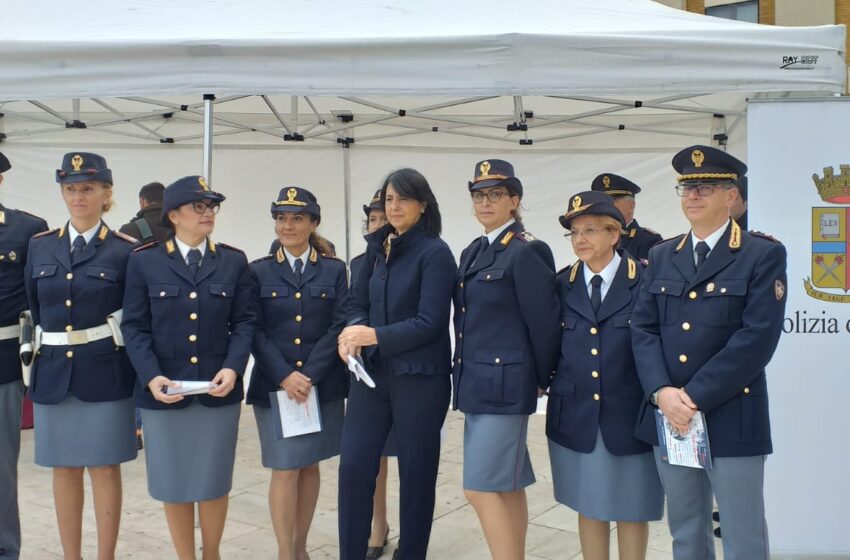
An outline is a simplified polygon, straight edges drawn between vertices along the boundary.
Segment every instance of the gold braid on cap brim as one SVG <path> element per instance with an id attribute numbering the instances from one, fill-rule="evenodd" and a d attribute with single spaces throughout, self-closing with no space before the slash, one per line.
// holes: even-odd
<path id="1" fill-rule="evenodd" d="M 627 190 L 607 190 L 605 191 L 601 191 L 610 196 L 634 196 L 635 193 L 632 192 Z"/>
<path id="2" fill-rule="evenodd" d="M 697 173 L 699 174 L 678 175 L 678 181 L 697 180 L 701 179 L 732 180 L 737 180 L 739 176 L 735 173 Z"/>
<path id="3" fill-rule="evenodd" d="M 290 201 L 274 201 L 275 206 L 295 206 L 304 207 L 308 205 L 308 203 L 294 200 Z"/>
<path id="4" fill-rule="evenodd" d="M 576 214 L 584 211 L 593 206 L 596 203 L 591 203 L 579 207 L 579 208 L 569 211 L 568 212 L 564 214 L 564 217 L 568 219 L 572 216 Z"/>
<path id="5" fill-rule="evenodd" d="M 483 175 L 474 179 L 472 183 L 477 183 L 481 181 L 488 180 L 505 180 L 510 177 L 503 175 Z"/>

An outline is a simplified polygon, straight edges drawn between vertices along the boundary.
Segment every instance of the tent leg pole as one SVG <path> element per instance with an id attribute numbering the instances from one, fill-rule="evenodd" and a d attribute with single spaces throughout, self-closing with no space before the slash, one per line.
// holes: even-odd
<path id="1" fill-rule="evenodd" d="M 345 260 L 350 266 L 351 258 L 351 181 L 350 158 L 350 147 L 344 144 L 343 149 L 343 162 L 344 184 L 344 199 L 345 221 Z"/>
<path id="2" fill-rule="evenodd" d="M 202 174 L 210 185 L 212 182 L 212 154 L 213 132 L 213 110 L 215 96 L 211 94 L 206 94 L 203 96 L 204 108 L 204 120 L 203 143 L 204 147 L 203 160 L 203 167 Z"/>

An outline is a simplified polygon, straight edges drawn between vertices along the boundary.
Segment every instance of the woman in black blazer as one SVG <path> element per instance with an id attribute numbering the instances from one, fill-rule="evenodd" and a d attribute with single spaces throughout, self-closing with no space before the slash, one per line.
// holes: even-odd
<path id="1" fill-rule="evenodd" d="M 619 558 L 623 560 L 641 560 L 645 558 L 648 538 L 648 521 L 661 519 L 663 511 L 663 494 L 651 447 L 635 438 L 634 434 L 643 394 L 633 357 L 629 324 L 638 294 L 642 265 L 625 251 L 616 249 L 625 220 L 608 195 L 597 191 L 587 191 L 571 196 L 569 209 L 559 220 L 568 231 L 573 249 L 580 260 L 559 274 L 557 281 L 561 302 L 561 358 L 551 383 L 546 426 L 556 500 L 579 512 L 579 534 L 583 557 L 588 560 L 605 560 L 609 557 L 610 521 L 617 522 Z"/>
<path id="2" fill-rule="evenodd" d="M 374 489 L 383 447 L 391 427 L 395 432 L 401 483 L 400 546 L 396 553 L 403 560 L 425 559 L 433 514 L 440 445 L 440 430 L 446 415 L 450 392 L 450 355 L 449 316 L 456 266 L 448 245 L 440 239 L 441 221 L 438 205 L 426 179 L 414 169 L 401 169 L 388 175 L 380 192 L 389 224 L 366 237 L 368 246 L 364 264 L 353 286 L 347 326 L 339 336 L 339 357 L 362 354 L 377 387 L 371 389 L 359 381 L 351 386 L 344 429 L 339 478 L 340 553 L 343 560 L 362 560 L 367 552 Z"/>

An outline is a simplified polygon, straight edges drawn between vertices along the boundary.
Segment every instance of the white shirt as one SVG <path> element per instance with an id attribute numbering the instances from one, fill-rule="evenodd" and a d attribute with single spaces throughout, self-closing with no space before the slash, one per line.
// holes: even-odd
<path id="1" fill-rule="evenodd" d="M 693 249 L 693 255 L 695 266 L 698 261 L 698 255 L 696 251 L 696 246 L 699 241 L 706 241 L 711 251 L 713 249 L 725 232 L 725 231 L 729 224 L 729 220 L 720 227 L 704 239 L 700 239 L 691 231 L 691 237 Z"/>
<path id="2" fill-rule="evenodd" d="M 196 249 L 200 251 L 202 260 L 204 256 L 207 245 L 206 238 L 202 243 L 196 247 L 189 246 L 189 245 L 183 242 L 177 237 L 175 236 L 175 241 L 178 248 L 183 258 L 188 266 L 188 254 L 191 249 Z"/>
<path id="3" fill-rule="evenodd" d="M 302 266 L 301 271 L 304 272 L 311 249 L 311 246 L 308 244 L 307 248 L 304 253 L 299 256 L 292 255 L 287 249 L 283 248 L 286 258 L 294 273 L 295 271 L 295 259 L 301 259 L 301 264 Z"/>
<path id="4" fill-rule="evenodd" d="M 73 243 L 76 238 L 80 235 L 82 235 L 87 245 L 91 240 L 95 234 L 101 226 L 100 222 L 92 228 L 82 233 L 78 232 L 69 221 L 68 226 L 68 231 L 70 247 L 73 252 Z"/>
<path id="5" fill-rule="evenodd" d="M 515 223 L 515 219 L 512 218 L 506 222 L 506 223 L 492 231 L 484 236 L 488 239 L 489 245 L 492 245 L 501 234 L 509 227 Z"/>
<path id="6" fill-rule="evenodd" d="M 621 261 L 621 256 L 615 251 L 612 260 L 598 273 L 593 273 L 585 263 L 584 268 L 584 277 L 589 297 L 592 292 L 591 279 L 597 274 L 602 277 L 602 282 L 600 289 L 601 300 L 603 302 L 613 281 Z"/>

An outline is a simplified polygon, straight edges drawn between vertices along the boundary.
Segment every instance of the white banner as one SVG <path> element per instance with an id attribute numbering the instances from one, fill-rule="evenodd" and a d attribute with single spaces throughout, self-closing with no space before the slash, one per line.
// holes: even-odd
<path id="1" fill-rule="evenodd" d="M 846 98 L 750 104 L 748 116 L 749 144 L 749 228 L 768 232 L 782 241 L 788 250 L 788 299 L 782 339 L 768 370 L 774 454 L 766 462 L 766 504 L 773 557 L 799 555 L 850 558 L 850 533 L 848 529 L 850 446 L 850 407 L 847 402 L 850 395 L 850 265 L 850 137 L 845 130 L 850 118 L 850 104 Z"/>

